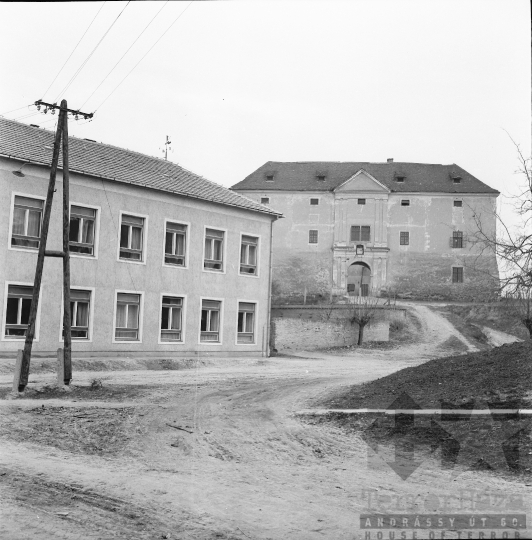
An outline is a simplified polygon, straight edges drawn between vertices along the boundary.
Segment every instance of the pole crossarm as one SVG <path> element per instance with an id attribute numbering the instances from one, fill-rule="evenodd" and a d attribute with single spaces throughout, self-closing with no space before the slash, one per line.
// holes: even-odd
<path id="1" fill-rule="evenodd" d="M 37 106 L 38 110 L 40 110 L 40 107 L 43 106 L 47 109 L 57 109 L 61 110 L 62 109 L 61 105 L 54 103 L 53 104 L 45 102 L 41 100 L 38 100 L 33 103 Z M 93 117 L 95 113 L 84 113 L 79 110 L 75 110 L 67 108 L 63 108 L 65 112 L 84 117 L 84 119 L 89 119 Z"/>

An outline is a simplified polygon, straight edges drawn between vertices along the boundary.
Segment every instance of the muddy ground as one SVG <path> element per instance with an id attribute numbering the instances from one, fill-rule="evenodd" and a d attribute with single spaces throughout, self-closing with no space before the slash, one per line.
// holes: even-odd
<path id="1" fill-rule="evenodd" d="M 450 469 L 442 469 L 438 454 L 421 456 L 418 468 L 405 481 L 386 463 L 394 460 L 388 449 L 375 453 L 356 432 L 351 434 L 331 423 L 309 424 L 297 412 L 349 386 L 378 378 L 438 356 L 477 349 L 473 342 L 459 333 L 450 321 L 425 306 L 411 306 L 420 321 L 418 339 L 391 349 L 359 349 L 330 354 L 301 352 L 291 356 L 266 359 L 200 359 L 179 370 L 77 371 L 70 395 L 45 392 L 42 386 L 53 382 L 54 375 L 45 370 L 32 374 L 28 399 L 0 400 L 0 538 L 4 539 L 177 539 L 350 539 L 367 538 L 359 523 L 361 514 L 375 512 L 406 513 L 478 512 L 477 500 L 483 501 L 485 511 L 531 514 L 530 484 L 460 466 Z M 12 381 L 12 375 L 0 375 L 0 389 L 6 393 Z M 521 532 L 521 538 L 532 538 L 532 530 Z M 445 538 L 458 538 L 457 532 L 449 531 Z"/>

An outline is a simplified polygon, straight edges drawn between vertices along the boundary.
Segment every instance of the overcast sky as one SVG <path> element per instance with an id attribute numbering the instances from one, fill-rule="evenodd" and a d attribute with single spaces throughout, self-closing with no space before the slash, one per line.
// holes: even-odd
<path id="1" fill-rule="evenodd" d="M 328 1 L 138 2 L 127 2 L 1 3 L 0 64 L 0 115 L 18 119 L 35 109 L 25 107 L 37 99 L 67 98 L 69 107 L 97 113 L 91 123 L 70 122 L 69 133 L 160 157 L 166 135 L 171 135 L 172 149 L 168 159 L 227 187 L 239 181 L 267 161 L 383 161 L 387 160 L 433 163 L 456 163 L 491 186 L 507 194 L 518 181 L 516 153 L 505 129 L 529 156 L 531 152 L 531 101 L 530 9 L 528 0 L 372 0 Z M 20 120 L 54 129 L 50 115 L 37 114 Z M 162 10 L 95 93 L 86 101 L 160 9 Z M 122 83 L 125 76 L 170 26 L 166 34 Z M 63 69 L 59 71 L 93 19 L 92 25 Z M 63 95 L 62 91 L 86 60 L 86 64 Z"/>

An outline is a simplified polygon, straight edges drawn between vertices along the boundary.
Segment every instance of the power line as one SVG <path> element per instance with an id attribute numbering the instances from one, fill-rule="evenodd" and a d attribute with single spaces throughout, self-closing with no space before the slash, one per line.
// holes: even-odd
<path id="1" fill-rule="evenodd" d="M 2 116 L 6 114 L 11 114 L 9 113 L 15 112 L 29 107 L 34 104 L 32 103 L 29 104 L 25 106 L 8 111 L 1 113 L 0 112 L 0 116 Z"/>
<path id="2" fill-rule="evenodd" d="M 94 17 L 85 31 L 76 45 L 55 77 L 46 90 L 42 95 L 43 99 L 62 71 L 69 60 L 72 56 L 92 25 L 102 9 L 106 3 L 105 0 L 102 5 Z"/>
<path id="3" fill-rule="evenodd" d="M 123 13 L 130 3 L 129 0 L 126 5 L 118 15 L 110 26 L 96 45 L 78 69 L 64 88 L 60 92 L 55 100 L 56 103 L 59 99 L 66 91 L 71 85 L 83 69 L 94 53 Z"/>
<path id="4" fill-rule="evenodd" d="M 167 4 L 169 0 L 167 0 L 164 4 L 156 14 L 137 37 L 114 66 L 104 78 L 96 88 L 89 96 L 81 106 L 82 109 L 84 106 L 110 75 L 119 64 L 129 51 L 134 45 L 146 30 L 152 23 L 162 10 Z"/>
<path id="5" fill-rule="evenodd" d="M 157 40 L 135 65 L 110 93 L 100 104 L 95 111 L 99 109 L 112 95 L 121 85 L 129 76 L 132 72 L 142 61 L 162 38 L 185 12 L 195 0 L 191 0 L 191 2 L 187 6 L 176 18 L 171 24 Z"/>

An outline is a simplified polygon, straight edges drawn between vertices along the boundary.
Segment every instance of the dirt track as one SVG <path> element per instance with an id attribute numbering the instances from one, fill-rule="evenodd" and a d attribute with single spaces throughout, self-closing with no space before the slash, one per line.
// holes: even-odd
<path id="1" fill-rule="evenodd" d="M 422 306 L 415 306 L 425 322 L 418 342 L 396 351 L 360 351 L 349 357 L 300 354 L 303 357 L 224 361 L 212 366 L 183 371 L 83 372 L 75 375 L 77 385 L 100 375 L 105 384 L 153 385 L 157 388 L 134 400 L 138 433 L 119 456 L 104 457 L 75 454 L 50 447 L 2 438 L 0 456 L 1 515 L 0 538 L 19 540 L 27 538 L 140 538 L 201 538 L 342 539 L 365 538 L 359 526 L 359 515 L 368 511 L 415 512 L 443 511 L 444 496 L 451 511 L 465 513 L 471 509 L 471 490 L 503 494 L 525 498 L 530 521 L 530 488 L 487 473 L 441 469 L 435 456 L 425 460 L 405 482 L 381 459 L 393 460 L 387 452 L 368 461 L 368 448 L 358 436 L 350 436 L 329 425 L 307 425 L 294 412 L 311 406 L 315 399 L 346 386 L 376 378 L 446 351 L 451 336 L 471 348 L 446 320 Z M 41 407 L 43 400 L 0 401 L 4 420 L 23 409 Z M 35 375 L 36 385 L 52 379 L 52 375 Z M 10 384 L 10 377 L 0 377 L 0 384 Z M 99 407 L 117 406 L 113 403 L 98 403 Z M 80 402 L 70 402 L 73 407 L 86 406 Z M 492 511 L 516 510 L 507 506 Z"/>

